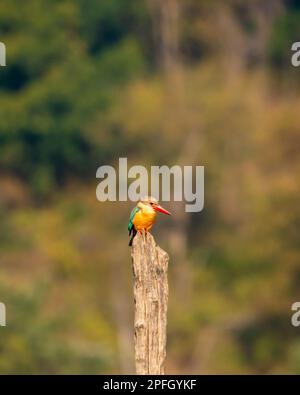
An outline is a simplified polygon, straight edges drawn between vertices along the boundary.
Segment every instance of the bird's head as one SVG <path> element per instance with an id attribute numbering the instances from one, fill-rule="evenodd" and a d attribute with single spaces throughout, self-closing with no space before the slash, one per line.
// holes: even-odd
<path id="1" fill-rule="evenodd" d="M 171 215 L 171 214 L 168 210 L 164 209 L 160 204 L 159 206 L 157 199 L 154 199 L 156 198 L 150 196 L 146 196 L 141 199 L 138 204 L 138 207 L 142 209 L 148 209 L 156 211 L 169 215 Z"/>

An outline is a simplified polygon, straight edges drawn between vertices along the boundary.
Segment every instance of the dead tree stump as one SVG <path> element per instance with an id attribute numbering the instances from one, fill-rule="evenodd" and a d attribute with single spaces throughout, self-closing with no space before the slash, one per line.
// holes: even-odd
<path id="1" fill-rule="evenodd" d="M 151 374 L 158 375 L 164 374 L 164 366 L 166 355 L 166 339 L 167 317 L 168 289 L 167 274 L 169 257 L 167 253 L 158 246 L 157 246 L 153 237 L 150 233 L 145 235 L 138 232 L 133 241 L 131 256 L 132 256 L 134 285 L 135 319 L 134 323 L 135 355 L 136 373 L 143 375 Z"/>

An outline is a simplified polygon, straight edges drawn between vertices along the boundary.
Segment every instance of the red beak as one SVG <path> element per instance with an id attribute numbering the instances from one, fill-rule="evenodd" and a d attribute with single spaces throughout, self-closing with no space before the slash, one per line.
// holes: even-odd
<path id="1" fill-rule="evenodd" d="M 169 215 L 170 215 L 172 214 L 161 206 L 160 205 L 156 205 L 152 207 L 154 208 L 153 209 L 162 213 Z"/>

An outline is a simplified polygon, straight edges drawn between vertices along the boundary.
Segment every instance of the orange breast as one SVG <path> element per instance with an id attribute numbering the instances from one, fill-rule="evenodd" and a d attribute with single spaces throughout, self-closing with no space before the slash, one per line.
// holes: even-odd
<path id="1" fill-rule="evenodd" d="M 140 210 L 140 211 L 136 213 L 134 217 L 133 222 L 134 225 L 136 230 L 144 230 L 149 231 L 151 228 L 155 220 L 156 214 L 154 211 L 150 211 Z"/>

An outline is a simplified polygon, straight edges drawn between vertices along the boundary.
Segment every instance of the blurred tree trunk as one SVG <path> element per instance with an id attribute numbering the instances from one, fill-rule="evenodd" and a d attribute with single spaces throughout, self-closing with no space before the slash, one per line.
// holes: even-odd
<path id="1" fill-rule="evenodd" d="M 178 67 L 179 47 L 179 17 L 180 9 L 178 0 L 148 0 L 149 6 L 153 19 L 155 45 L 157 49 L 158 59 L 159 63 L 163 69 L 168 73 Z"/>
<path id="2" fill-rule="evenodd" d="M 254 4 L 249 3 L 252 15 L 256 25 L 256 31 L 249 45 L 250 51 L 255 54 L 260 60 L 265 61 L 267 57 L 267 47 L 270 37 L 272 31 L 273 25 L 275 18 L 283 12 L 284 8 L 284 4 L 283 0 L 268 0 L 260 3 L 259 1 L 252 3 Z"/>
<path id="3" fill-rule="evenodd" d="M 184 13 L 184 8 L 183 3 L 177 0 L 148 0 L 153 20 L 154 32 L 154 36 L 159 60 L 159 64 L 162 69 L 166 85 L 166 92 L 167 102 L 166 107 L 167 117 L 170 121 L 168 126 L 171 130 L 175 125 L 176 129 L 172 135 L 177 136 L 179 142 L 178 145 L 182 147 L 177 158 L 177 164 L 181 166 L 187 165 L 191 165 L 196 162 L 199 151 L 200 141 L 199 126 L 194 123 L 194 118 L 191 113 L 195 110 L 190 107 L 186 95 L 184 68 L 182 66 L 180 50 L 180 33 L 181 19 Z M 192 271 L 190 263 L 187 256 L 187 237 L 189 221 L 189 217 L 185 211 L 185 202 L 170 202 L 170 209 L 176 209 L 176 222 L 172 228 L 168 230 L 168 235 L 171 251 L 178 263 L 174 268 L 175 274 L 175 285 L 181 300 L 185 300 L 190 296 L 190 292 L 192 288 Z"/>
<path id="4" fill-rule="evenodd" d="M 215 7 L 213 17 L 215 24 L 216 38 L 220 52 L 220 67 L 225 68 L 227 76 L 231 85 L 232 80 L 238 79 L 240 75 L 249 65 L 264 62 L 267 57 L 267 47 L 275 18 L 284 10 L 284 4 L 283 0 L 267 0 L 262 2 L 259 0 L 255 0 L 250 2 L 246 2 L 240 9 L 240 12 L 246 21 L 242 24 L 240 18 L 236 13 L 235 4 L 228 4 L 225 2 L 220 6 Z M 251 33 L 245 27 L 246 23 L 252 27 Z"/>

